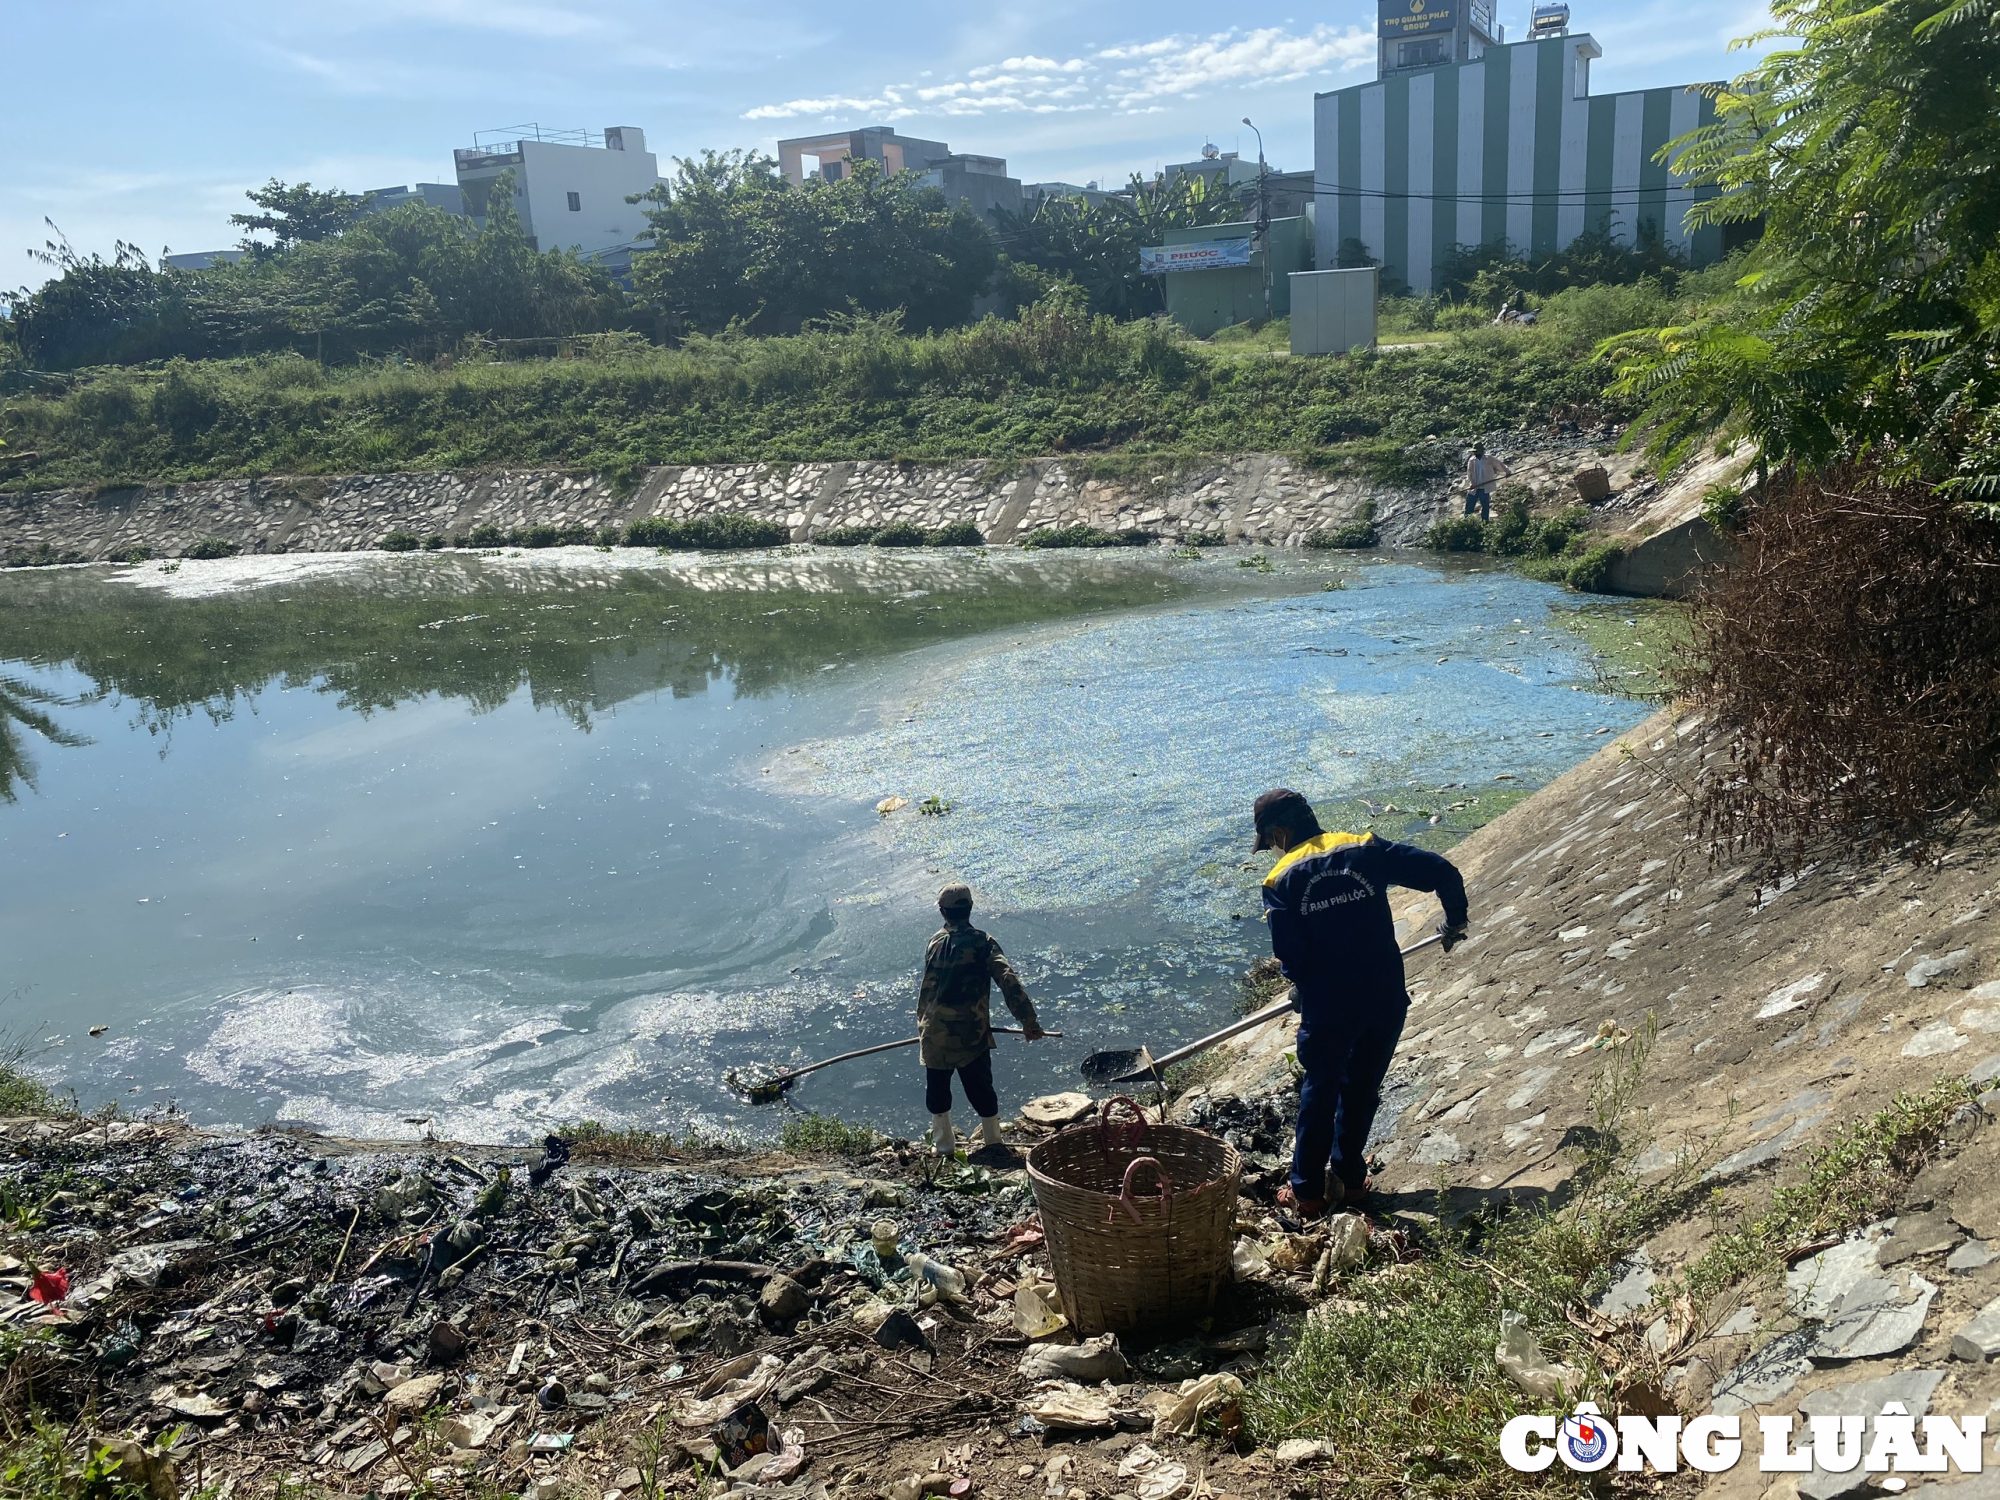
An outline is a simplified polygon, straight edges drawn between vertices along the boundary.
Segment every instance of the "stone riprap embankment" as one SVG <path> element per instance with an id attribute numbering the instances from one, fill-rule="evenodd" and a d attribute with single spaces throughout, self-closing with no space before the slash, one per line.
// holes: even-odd
<path id="1" fill-rule="evenodd" d="M 1011 463 L 981 460 L 930 464 L 872 461 L 655 467 L 628 489 L 596 474 L 557 470 L 442 471 L 327 477 L 274 477 L 44 491 L 0 496 L 0 554 L 12 559 L 105 561 L 144 547 L 155 556 L 176 556 L 210 538 L 250 553 L 351 551 L 377 548 L 391 531 L 461 540 L 485 526 L 512 534 L 537 525 L 605 531 L 648 517 L 748 516 L 781 523 L 802 543 L 837 528 L 909 522 L 931 528 L 969 521 L 992 543 L 1014 542 L 1039 529 L 1080 524 L 1111 531 L 1142 530 L 1167 540 L 1293 546 L 1361 518 L 1369 504 L 1385 545 L 1412 545 L 1455 502 L 1450 475 L 1415 488 L 1311 468 L 1283 455 L 1251 454 L 1101 473 L 1102 465 L 1060 458 Z M 1565 474 L 1590 452 L 1578 443 L 1522 456 L 1521 465 Z"/>

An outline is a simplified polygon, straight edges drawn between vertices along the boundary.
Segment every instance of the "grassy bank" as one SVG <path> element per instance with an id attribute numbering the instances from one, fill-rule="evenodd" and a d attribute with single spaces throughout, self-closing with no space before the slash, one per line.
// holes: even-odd
<path id="1" fill-rule="evenodd" d="M 587 359 L 328 368 L 298 356 L 83 371 L 8 402 L 0 431 L 17 457 L 0 475 L 6 489 L 273 473 L 325 473 L 516 464 L 567 465 L 633 478 L 644 464 L 757 460 L 1017 458 L 1050 454 L 1292 452 L 1401 479 L 1451 470 L 1457 451 L 1425 443 L 1532 424 L 1556 408 L 1599 402 L 1607 371 L 1587 356 L 1597 323 L 1467 331 L 1431 348 L 1326 359 L 1258 358 L 1185 340 L 1162 321 L 1122 324 L 1033 309 L 1021 318 L 921 337 L 867 322 L 790 337 L 693 339 L 675 350 L 642 346 Z"/>

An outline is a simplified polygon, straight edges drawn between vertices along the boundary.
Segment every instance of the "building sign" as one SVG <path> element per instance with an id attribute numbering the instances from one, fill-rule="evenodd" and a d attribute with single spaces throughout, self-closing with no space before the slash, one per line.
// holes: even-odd
<path id="1" fill-rule="evenodd" d="M 1252 239 L 1242 238 L 1160 247 L 1142 247 L 1140 251 L 1140 270 L 1142 274 L 1155 275 L 1176 272 L 1252 266 Z"/>
<path id="2" fill-rule="evenodd" d="M 1455 15 L 1454 0 L 1380 0 L 1378 16 L 1379 34 L 1385 38 L 1406 38 L 1449 32 L 1453 29 Z"/>

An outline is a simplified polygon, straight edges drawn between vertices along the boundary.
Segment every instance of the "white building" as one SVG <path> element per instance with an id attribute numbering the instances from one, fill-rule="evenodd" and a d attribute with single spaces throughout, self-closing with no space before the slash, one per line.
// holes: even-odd
<path id="1" fill-rule="evenodd" d="M 457 181 L 473 219 L 483 228 L 492 184 L 503 172 L 513 172 L 515 208 L 530 244 L 542 252 L 567 248 L 618 269 L 628 262 L 647 227 L 643 206 L 626 200 L 651 191 L 659 181 L 656 155 L 646 150 L 642 130 L 629 126 L 608 126 L 601 136 L 529 125 L 478 134 L 504 137 L 454 151 Z"/>

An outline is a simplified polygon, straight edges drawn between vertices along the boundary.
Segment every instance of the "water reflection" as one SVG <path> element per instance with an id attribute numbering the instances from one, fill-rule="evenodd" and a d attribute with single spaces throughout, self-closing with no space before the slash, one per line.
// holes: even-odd
<path id="1" fill-rule="evenodd" d="M 25 739 L 30 731 L 53 745 L 75 748 L 90 743 L 87 737 L 63 729 L 47 709 L 51 707 L 76 706 L 77 701 L 16 676 L 0 674 L 0 801 L 11 802 L 18 800 L 17 786 L 36 787 L 36 765 Z"/>

